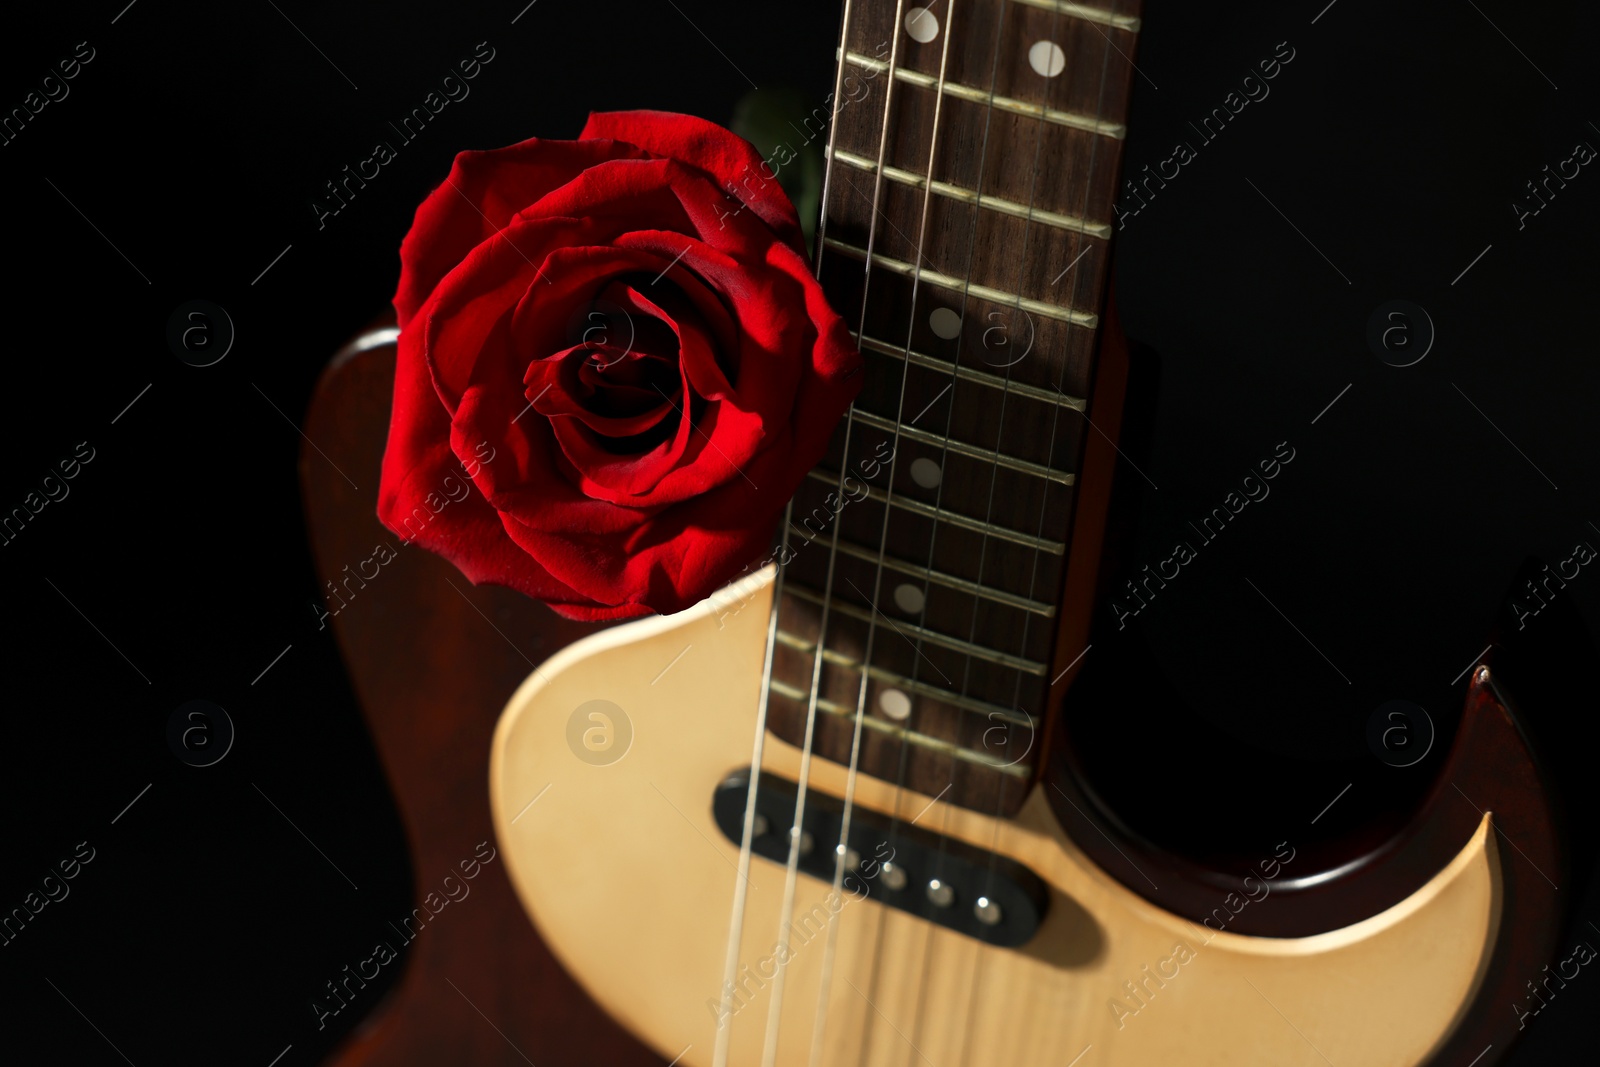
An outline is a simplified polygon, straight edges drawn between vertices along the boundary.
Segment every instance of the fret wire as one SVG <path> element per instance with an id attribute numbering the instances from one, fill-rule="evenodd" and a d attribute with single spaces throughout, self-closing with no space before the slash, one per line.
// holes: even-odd
<path id="1" fill-rule="evenodd" d="M 1063 555 L 1065 551 L 1063 544 L 971 518 L 956 512 L 926 504 L 909 497 L 897 496 L 891 499 L 882 491 L 868 485 L 868 499 L 902 509 L 956 527 L 992 536 L 1057 555 Z M 836 484 L 834 475 L 819 467 L 807 473 L 809 478 L 831 485 Z"/>
<path id="2" fill-rule="evenodd" d="M 1137 33 L 1142 23 L 1138 17 L 1121 15 L 1114 12 L 1064 0 L 1013 0 L 1019 4 L 1066 15 L 1086 21 L 1094 22 Z"/>
<path id="3" fill-rule="evenodd" d="M 992 108 L 1120 140 L 1125 136 L 1125 128 L 1120 124 L 1106 122 L 1097 116 L 1083 115 L 1029 103 L 1025 101 L 946 81 L 943 86 L 943 94 Z M 900 67 L 894 70 L 895 79 L 925 89 L 936 88 L 939 79 L 923 73 Z M 876 73 L 887 71 L 889 64 L 861 53 L 847 52 L 844 56 L 848 62 Z"/>
<path id="4" fill-rule="evenodd" d="M 1012 709 L 946 690 L 930 684 L 912 679 L 876 666 L 866 665 L 865 672 L 869 678 L 909 691 L 924 695 L 950 706 L 1000 719 L 1013 725 L 1033 725 L 1028 717 Z M 822 654 L 825 662 L 857 674 L 861 673 L 864 665 L 860 659 L 825 647 Z M 815 652 L 815 644 L 798 635 L 779 629 L 777 641 L 804 654 Z"/>
<path id="5" fill-rule="evenodd" d="M 885 567 L 952 589 L 1046 617 L 1052 617 L 1057 610 L 1053 605 L 987 586 L 917 564 L 886 555 L 883 561 Z M 859 559 L 877 563 L 876 553 L 841 539 L 840 551 Z M 809 531 L 790 523 L 790 535 L 810 536 Z"/>
<path id="6" fill-rule="evenodd" d="M 921 280 L 937 287 L 957 291 L 993 303 L 1012 306 L 1046 317 L 1093 329 L 1098 327 L 1099 315 L 1029 298 L 924 268 L 849 244 L 834 238 L 824 238 L 824 247 L 896 274 L 909 275 L 919 272 Z"/>
<path id="7" fill-rule="evenodd" d="M 1031 769 L 1017 764 L 1007 764 L 978 751 L 966 749 L 954 743 L 864 715 L 860 720 L 865 727 L 894 736 L 901 741 L 983 766 L 989 769 L 1020 778 L 1031 777 Z M 771 691 L 801 704 L 809 701 L 809 694 L 775 677 L 769 684 Z M 853 722 L 857 719 L 855 710 L 819 696 L 816 701 L 817 709 Z"/>
<path id="8" fill-rule="evenodd" d="M 1030 674 L 1044 676 L 1049 668 L 1046 664 L 986 648 L 973 642 L 954 637 L 909 622 L 896 622 L 896 628 L 929 643 L 972 657 L 979 658 Z M 832 610 L 866 622 L 877 622 L 876 609 L 859 607 L 837 595 L 820 593 L 794 582 L 787 591 L 793 596 L 818 605 L 829 604 Z"/>
<path id="9" fill-rule="evenodd" d="M 1074 485 L 1075 474 L 1028 461 L 909 426 L 858 407 L 855 413 L 856 420 L 866 426 L 893 432 L 897 429 L 901 436 L 913 441 L 947 449 L 951 452 L 991 463 L 1000 467 L 1065 485 Z"/>
<path id="10" fill-rule="evenodd" d="M 853 336 L 861 350 L 898 359 L 909 358 L 914 365 L 953 374 L 958 378 L 974 382 L 990 388 L 1005 388 L 1007 383 L 1001 376 L 912 350 L 908 351 L 902 346 L 897 346 L 866 335 Z M 1014 381 L 1009 385 L 1011 392 L 1033 399 L 1081 412 L 1086 408 L 1086 400 L 1053 390 Z"/>
<path id="11" fill-rule="evenodd" d="M 1092 222 L 1078 217 L 1034 207 L 986 194 L 981 194 L 944 181 L 932 180 L 931 191 L 940 196 L 1014 217 L 1028 219 L 1066 230 L 1108 240 L 1113 230 L 1109 223 Z M 876 161 L 835 148 L 830 153 L 832 159 L 867 173 L 876 173 Z M 884 165 L 884 177 L 918 190 L 928 181 L 924 176 L 900 168 Z"/>

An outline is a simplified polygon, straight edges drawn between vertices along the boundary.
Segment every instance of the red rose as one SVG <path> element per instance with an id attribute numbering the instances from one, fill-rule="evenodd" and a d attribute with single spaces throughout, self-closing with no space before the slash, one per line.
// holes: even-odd
<path id="1" fill-rule="evenodd" d="M 684 609 L 718 589 L 765 550 L 784 505 L 817 460 L 859 385 L 860 356 L 809 270 L 795 210 L 750 144 L 697 118 L 658 112 L 592 114 L 578 141 L 529 140 L 503 149 L 458 154 L 449 178 L 423 202 L 401 249 L 402 272 L 395 300 L 400 329 L 392 419 L 379 492 L 379 517 L 392 531 L 450 559 L 471 581 L 502 584 L 542 600 L 567 617 L 600 621 Z"/>

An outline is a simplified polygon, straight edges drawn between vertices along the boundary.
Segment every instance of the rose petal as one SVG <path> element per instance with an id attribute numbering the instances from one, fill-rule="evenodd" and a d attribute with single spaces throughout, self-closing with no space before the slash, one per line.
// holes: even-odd
<path id="1" fill-rule="evenodd" d="M 724 128 L 692 116 L 656 111 L 592 112 L 580 136 L 581 141 L 602 140 L 627 143 L 658 157 L 676 160 L 709 173 L 716 185 L 746 204 L 781 240 L 803 255 L 806 247 L 796 211 L 769 168 L 753 145 Z"/>
<path id="2" fill-rule="evenodd" d="M 403 331 L 397 349 L 394 402 L 379 488 L 378 515 L 384 525 L 404 540 L 415 543 L 450 560 L 474 583 L 491 582 L 508 586 L 531 597 L 548 601 L 575 600 L 581 595 L 552 575 L 507 535 L 493 508 L 471 485 L 469 474 L 451 447 L 449 416 L 439 401 L 421 354 L 418 331 Z M 492 453 L 469 451 L 475 462 Z"/>
<path id="3" fill-rule="evenodd" d="M 673 381 L 669 393 L 632 386 L 609 386 L 608 393 L 623 394 L 634 401 L 634 410 L 614 414 L 596 409 L 592 401 L 597 387 L 590 384 L 593 351 L 587 345 L 579 345 L 531 364 L 525 376 L 526 394 L 533 410 L 547 418 L 574 418 L 602 437 L 615 438 L 635 437 L 660 424 L 673 410 L 672 404 L 682 404 L 681 382 Z M 605 371 L 592 372 L 597 377 L 613 374 L 633 363 L 648 361 L 675 370 L 674 364 L 662 358 L 619 354 L 615 365 Z"/>
<path id="4" fill-rule="evenodd" d="M 553 190 L 572 181 L 600 162 L 619 157 L 641 158 L 643 151 L 622 142 L 529 140 L 501 149 L 459 152 L 447 177 L 418 207 L 414 221 L 401 246 L 401 275 L 394 302 L 400 327 L 404 329 L 445 274 L 464 259 L 472 249 L 507 225 L 512 217 Z"/>

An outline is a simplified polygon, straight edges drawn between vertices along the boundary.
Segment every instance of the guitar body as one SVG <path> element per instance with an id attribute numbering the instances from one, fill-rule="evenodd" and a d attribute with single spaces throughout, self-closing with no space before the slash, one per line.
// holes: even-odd
<path id="1" fill-rule="evenodd" d="M 681 1063 L 711 1062 L 739 849 L 712 824 L 709 796 L 722 778 L 750 766 L 771 587 L 764 574 L 690 612 L 611 627 L 572 623 L 504 589 L 470 586 L 444 561 L 405 549 L 330 621 L 409 832 L 417 897 L 485 840 L 500 848 L 460 907 L 447 909 L 407 950 L 399 983 L 328 1063 L 420 1067 L 441 1062 L 660 1065 L 689 1047 Z M 1014 1062 L 1068 1063 L 1088 1044 L 1132 1060 L 1183 1044 L 1177 1062 L 1204 1063 L 1205 1048 L 1283 1050 L 1273 1063 L 1322 1062 L 1264 1002 L 1266 998 L 1338 1063 L 1418 1063 L 1445 1031 L 1454 1034 L 1439 1063 L 1467 1062 L 1491 1043 L 1497 1054 L 1518 1028 L 1505 1004 L 1525 1001 L 1524 981 L 1547 963 L 1559 915 L 1556 896 L 1534 865 L 1560 880 L 1552 816 L 1529 752 L 1504 703 L 1479 679 L 1432 805 L 1454 812 L 1416 887 L 1370 918 L 1310 936 L 1274 940 L 1213 932 L 1133 893 L 1133 872 L 1107 873 L 1122 855 L 1085 825 L 1079 839 L 1099 847 L 1100 865 L 1063 831 L 1041 784 L 1014 819 L 994 819 L 860 777 L 857 802 L 1023 860 L 1051 884 L 1051 906 L 1036 942 L 1019 951 L 989 947 L 848 893 L 842 901 L 822 1064 L 922 1063 L 901 1032 L 942 1065 L 978 1048 L 1015 1049 Z M 319 382 L 305 426 L 322 451 L 304 450 L 300 474 L 319 573 L 330 582 L 390 537 L 374 517 L 374 483 L 356 491 L 336 471 L 375 471 L 383 448 L 392 386 L 393 346 L 371 342 L 342 350 Z M 735 1063 L 759 1062 L 776 928 L 784 886 L 783 867 L 754 859 L 740 962 L 743 1000 L 730 1021 Z M 831 886 L 802 875 L 796 880 L 795 928 L 812 938 L 792 956 L 780 1036 L 785 1064 L 810 1048 L 825 937 L 815 932 Z M 597 697 L 626 709 L 634 735 L 626 755 L 608 766 L 582 762 L 568 742 L 572 710 Z M 798 750 L 768 734 L 761 764 L 771 774 L 798 780 Z M 810 776 L 817 790 L 843 796 L 845 768 L 818 758 Z M 1170 890 L 1187 876 L 1137 852 L 1139 865 Z M 1456 793 L 1458 786 L 1492 813 L 1487 820 Z M 1398 1031 L 1376 1028 L 1402 1004 Z M 1482 828 L 1501 817 L 1499 842 Z M 1240 1018 L 1253 997 L 1261 1014 Z"/>
<path id="2" fill-rule="evenodd" d="M 344 1063 L 670 1063 L 690 1065 L 1137 1067 L 1163 1063 L 1489 1067 L 1515 1039 L 1522 1004 L 1552 957 L 1567 871 L 1549 785 L 1523 733 L 1512 694 L 1536 694 L 1541 676 L 1497 642 L 1472 670 L 1464 705 L 1402 782 L 1387 760 L 1336 769 L 1343 789 L 1316 817 L 1299 812 L 1329 771 L 1186 747 L 1184 698 L 1225 678 L 1168 677 L 1129 640 L 1102 640 L 1089 622 L 1109 588 L 1103 568 L 1129 363 L 1107 289 L 1138 2 L 980 1 L 907 15 L 901 2 L 850 0 L 841 33 L 816 273 L 863 351 L 863 388 L 781 525 L 778 560 L 683 613 L 604 628 L 568 623 L 506 591 L 470 588 L 449 565 L 408 548 L 333 621 L 414 841 L 418 896 L 491 837 L 500 849 L 469 901 L 444 913 L 416 942 L 404 983 L 376 1029 L 358 1037 Z M 319 567 L 332 582 L 382 540 L 370 498 L 326 467 L 377 471 L 393 363 L 376 352 L 336 361 L 313 407 L 306 434 L 329 452 L 301 457 Z M 1159 762 L 1107 758 L 1121 728 L 1164 741 L 1205 794 L 1208 774 L 1253 786 L 1227 824 L 1168 836 L 1151 815 L 1217 798 L 1164 794 Z M 1359 797 L 1316 824 L 1360 780 Z"/>
<path id="3" fill-rule="evenodd" d="M 1216 932 L 1150 904 L 1101 870 L 1064 834 L 1039 784 L 1014 819 L 996 819 L 865 777 L 856 783 L 856 804 L 1023 862 L 1049 884 L 1045 923 L 1022 949 L 994 947 L 856 894 L 833 895 L 830 883 L 803 875 L 796 881 L 776 1064 L 1005 1064 L 1062 1067 L 1093 1045 L 1097 1065 L 1273 1063 L 1419 1065 L 1440 1047 L 1473 999 L 1499 935 L 1502 861 L 1487 814 L 1438 873 L 1403 901 L 1359 923 L 1304 938 L 1266 938 Z M 735 1012 L 724 1011 L 725 950 L 738 887 L 740 850 L 711 818 L 712 794 L 728 774 L 750 767 L 772 590 L 770 569 L 707 603 L 675 616 L 637 621 L 588 638 L 549 659 L 518 691 L 496 731 L 490 781 L 496 828 L 516 888 L 551 949 L 612 1015 L 662 1054 L 684 1064 L 711 1064 L 721 1015 L 731 1029 L 730 1063 L 762 1063 L 785 894 L 784 867 L 758 859 L 750 863 L 739 961 L 741 990 Z M 631 742 L 619 759 L 596 765 L 568 744 L 575 711 L 608 700 L 631 722 Z M 763 773 L 798 780 L 802 752 L 768 735 L 760 752 Z M 812 790 L 843 797 L 846 768 L 816 759 L 809 769 Z M 838 931 L 831 978 L 824 981 L 830 918 Z M 819 1002 L 827 1008 L 820 1042 L 812 1052 Z"/>

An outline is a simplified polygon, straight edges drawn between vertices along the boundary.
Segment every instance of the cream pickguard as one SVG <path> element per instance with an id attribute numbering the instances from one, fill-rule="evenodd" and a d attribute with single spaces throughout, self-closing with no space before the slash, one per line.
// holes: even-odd
<path id="1" fill-rule="evenodd" d="M 1499 863 L 1487 813 L 1462 852 L 1412 897 L 1356 925 L 1297 940 L 1209 932 L 1148 903 L 1092 865 L 1063 833 L 1037 789 L 1016 820 L 997 820 L 862 776 L 857 779 L 856 804 L 1017 859 L 1050 883 L 1052 900 L 1043 928 L 1020 951 L 992 947 L 867 899 L 834 898 L 837 945 L 828 989 L 820 997 L 831 885 L 799 875 L 776 1055 L 777 1064 L 1059 1067 L 1146 1067 L 1157 1064 L 1381 1067 L 1422 1064 L 1452 1029 L 1478 986 L 1501 918 Z M 677 1064 L 712 1065 L 740 855 L 712 820 L 715 785 L 751 763 L 773 576 L 770 568 L 695 608 L 614 628 L 570 646 L 542 665 L 510 700 L 495 734 L 491 764 L 491 802 L 504 859 L 527 912 L 564 965 L 619 1022 Z M 742 990 L 730 1026 L 728 1064 L 762 1064 L 786 876 L 782 865 L 751 859 L 738 974 Z M 620 759 L 599 765 L 579 757 L 569 739 L 574 711 L 593 699 L 617 704 L 631 724 L 631 741 Z M 798 781 L 801 752 L 768 735 L 761 760 L 764 770 Z M 847 769 L 816 758 L 811 764 L 810 789 L 843 797 Z M 627 731 L 615 724 L 589 740 L 601 752 Z M 825 1006 L 820 1046 L 812 1053 L 820 1003 Z"/>

